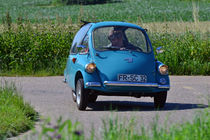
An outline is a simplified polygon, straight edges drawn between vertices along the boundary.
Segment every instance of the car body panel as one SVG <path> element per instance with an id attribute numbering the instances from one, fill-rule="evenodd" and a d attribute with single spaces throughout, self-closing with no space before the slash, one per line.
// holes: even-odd
<path id="1" fill-rule="evenodd" d="M 107 51 L 103 52 L 98 52 L 98 56 L 94 55 L 94 61 L 97 65 L 97 69 L 99 74 L 102 81 L 117 81 L 117 75 L 120 74 L 134 74 L 145 75 L 148 77 L 148 81 L 146 82 L 155 82 L 155 67 L 154 58 L 152 54 L 146 54 L 137 52 L 121 51 Z"/>
<path id="2" fill-rule="evenodd" d="M 84 88 L 92 90 L 104 92 L 108 95 L 112 95 L 112 93 L 116 92 L 129 93 L 127 92 L 142 93 L 156 93 L 169 90 L 170 86 L 170 81 L 168 75 L 161 75 L 158 70 L 158 66 L 163 65 L 163 63 L 156 61 L 154 55 L 152 46 L 146 31 L 142 28 L 136 25 L 130 23 L 120 22 L 100 22 L 98 23 L 91 23 L 90 22 L 91 26 L 87 32 L 89 51 L 86 53 L 82 53 L 70 54 L 68 58 L 66 67 L 64 71 L 64 75 L 65 79 L 70 87 L 75 91 L 76 77 L 79 72 L 84 80 Z M 128 27 L 135 28 L 142 31 L 145 36 L 148 46 L 151 47 L 151 51 L 147 53 L 135 51 L 125 50 L 115 50 L 99 51 L 94 48 L 93 39 L 93 32 L 98 28 L 107 26 L 124 26 Z M 118 80 L 118 74 L 127 74 L 146 75 L 147 81 L 142 83 L 136 82 L 122 82 Z M 85 71 L 85 66 L 90 63 L 96 63 L 96 69 L 92 74 Z M 76 59 L 75 63 L 72 59 Z"/>

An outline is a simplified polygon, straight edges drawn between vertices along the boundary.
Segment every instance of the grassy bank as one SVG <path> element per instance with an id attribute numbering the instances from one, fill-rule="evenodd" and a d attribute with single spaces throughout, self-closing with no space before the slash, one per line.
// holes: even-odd
<path id="1" fill-rule="evenodd" d="M 0 87 L 0 139 L 5 139 L 3 138 L 14 136 L 26 131 L 30 129 L 34 126 L 34 122 L 36 119 L 37 114 L 34 110 L 29 104 L 25 103 L 22 97 L 18 93 L 15 86 L 12 84 L 8 84 L 6 81 L 3 86 L 2 84 Z"/>
<path id="2" fill-rule="evenodd" d="M 40 23 L 47 22 L 52 19 L 55 23 L 60 18 L 63 22 L 70 21 L 77 24 L 80 19 L 91 21 L 100 21 L 109 20 L 113 21 L 142 22 L 155 22 L 178 21 L 190 21 L 188 22 L 197 21 L 209 21 L 210 19 L 209 10 L 210 4 L 209 0 L 194 0 L 194 3 L 190 0 L 118 0 L 122 2 L 109 3 L 107 4 L 87 5 L 83 6 L 79 5 L 69 5 L 69 6 L 57 4 L 54 2 L 57 0 L 33 0 L 35 1 L 27 0 L 1 0 L 0 7 L 0 18 L 8 12 L 12 15 L 12 22 L 17 22 L 18 17 L 24 20 L 28 20 L 34 23 Z M 1 19 L 0 23 L 2 23 Z"/>
<path id="3" fill-rule="evenodd" d="M 80 25 L 68 24 L 32 24 L 29 23 L 25 24 L 13 24 L 9 27 L 5 25 L 2 29 L 0 35 L 0 75 L 34 75 L 38 76 L 57 75 L 63 75 L 63 71 L 66 64 L 66 60 L 68 56 L 70 47 L 74 36 Z M 162 27 L 162 32 L 158 32 L 149 28 L 149 34 L 153 47 L 163 46 L 166 51 L 164 53 L 157 56 L 158 59 L 168 65 L 170 69 L 170 74 L 175 75 L 210 75 L 210 65 L 209 61 L 210 51 L 209 44 L 210 44 L 208 28 L 203 27 L 197 29 L 192 26 L 190 27 L 195 31 L 186 30 L 182 32 L 174 32 L 169 30 L 167 25 Z M 200 29 L 204 30 L 207 29 L 206 32 L 199 32 Z M 179 30 L 178 28 L 175 29 Z"/>

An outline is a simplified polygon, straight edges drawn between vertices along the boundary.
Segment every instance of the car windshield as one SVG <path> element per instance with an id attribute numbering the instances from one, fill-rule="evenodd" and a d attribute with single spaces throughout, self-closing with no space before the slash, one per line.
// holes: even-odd
<path id="1" fill-rule="evenodd" d="M 114 50 L 127 50 L 143 52 L 147 53 L 151 51 L 151 49 L 146 40 L 145 36 L 141 30 L 134 28 L 127 27 L 123 26 L 110 26 L 108 27 L 103 27 L 95 29 L 93 33 L 93 44 L 95 49 L 99 51 Z"/>

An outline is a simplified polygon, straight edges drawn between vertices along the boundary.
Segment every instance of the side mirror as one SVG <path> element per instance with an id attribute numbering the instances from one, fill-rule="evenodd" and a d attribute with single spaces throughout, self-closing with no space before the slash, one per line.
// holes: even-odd
<path id="1" fill-rule="evenodd" d="M 87 54 L 89 49 L 88 48 L 87 46 L 83 45 L 79 45 L 77 46 L 79 54 Z"/>
<path id="2" fill-rule="evenodd" d="M 78 45 L 77 48 L 86 48 L 86 46 L 84 45 Z"/>
<path id="3" fill-rule="evenodd" d="M 157 54 L 163 53 L 164 51 L 162 46 L 158 47 L 156 50 Z"/>

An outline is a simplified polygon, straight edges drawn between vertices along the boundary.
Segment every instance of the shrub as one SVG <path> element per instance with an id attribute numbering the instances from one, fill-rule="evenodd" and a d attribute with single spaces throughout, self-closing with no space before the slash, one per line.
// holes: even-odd
<path id="1" fill-rule="evenodd" d="M 159 60 L 169 65 L 170 70 L 170 74 L 179 75 L 210 75 L 210 65 L 209 61 L 210 51 L 209 45 L 210 41 L 208 39 L 208 33 L 204 34 L 188 32 L 180 34 L 165 33 L 161 33 L 151 34 L 151 39 L 153 46 L 154 47 L 163 46 L 164 50 L 166 51 L 162 54 L 157 55 L 158 60 Z"/>
<path id="2" fill-rule="evenodd" d="M 44 71 L 44 75 L 62 75 L 66 64 L 66 60 L 69 54 L 69 50 L 75 33 L 78 28 L 72 25 L 67 28 L 61 27 L 54 25 L 48 25 L 48 27 L 43 29 L 39 29 L 30 27 L 24 27 L 20 24 L 18 30 L 7 30 L 0 34 L 0 74 L 7 73 L 9 72 L 14 74 L 25 75 L 33 75 Z M 170 74 L 175 75 L 210 75 L 210 64 L 209 60 L 210 52 L 209 44 L 208 33 L 203 34 L 199 33 L 186 32 L 181 34 L 169 33 L 149 33 L 150 38 L 154 49 L 159 46 L 163 46 L 166 51 L 162 54 L 157 55 L 157 59 L 168 65 L 170 69 Z M 46 26 L 44 25 L 38 25 L 41 26 Z"/>
<path id="3" fill-rule="evenodd" d="M 69 49 L 72 41 L 73 36 L 70 32 L 55 31 L 57 32 L 49 31 L 40 31 L 34 30 L 30 28 L 21 27 L 16 31 L 12 30 L 4 32 L 5 33 L 0 34 L 0 60 L 1 64 L 0 67 L 0 71 L 3 72 L 11 71 L 12 73 L 16 73 L 33 74 L 39 71 L 45 70 L 54 75 L 59 74 L 63 71 L 65 65 L 64 64 L 69 53 Z"/>

